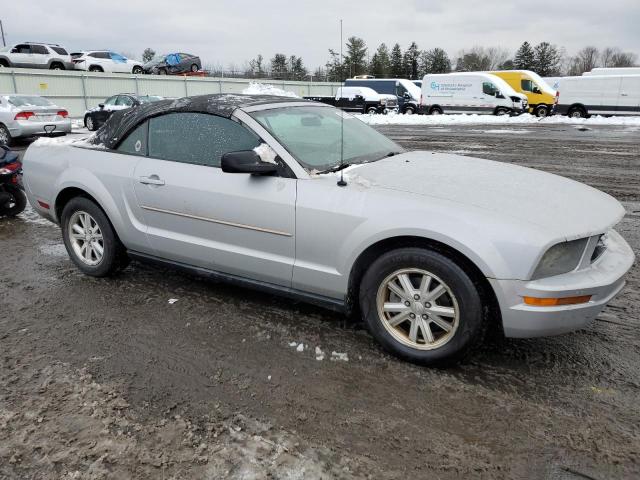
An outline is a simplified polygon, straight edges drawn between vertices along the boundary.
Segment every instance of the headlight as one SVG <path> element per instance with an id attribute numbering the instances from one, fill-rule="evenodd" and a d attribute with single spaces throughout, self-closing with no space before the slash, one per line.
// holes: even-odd
<path id="1" fill-rule="evenodd" d="M 380 102 L 382 105 L 386 105 L 388 100 L 386 99 L 381 99 Z"/>
<path id="2" fill-rule="evenodd" d="M 532 280 L 558 275 L 569 272 L 578 267 L 588 242 L 588 238 L 559 243 L 549 248 L 543 256 L 537 266 L 532 276 Z"/>

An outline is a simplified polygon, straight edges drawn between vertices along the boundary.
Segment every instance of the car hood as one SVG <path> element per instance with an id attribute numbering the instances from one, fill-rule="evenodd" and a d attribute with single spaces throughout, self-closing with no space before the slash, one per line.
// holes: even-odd
<path id="1" fill-rule="evenodd" d="M 514 218 L 536 225 L 551 233 L 568 240 L 601 233 L 620 221 L 626 212 L 621 204 L 611 196 L 581 183 L 553 174 L 505 163 L 444 153 L 426 152 L 408 152 L 375 162 L 353 166 L 346 170 L 345 176 L 357 184 L 400 191 L 444 200 L 491 211 L 500 216 Z"/>

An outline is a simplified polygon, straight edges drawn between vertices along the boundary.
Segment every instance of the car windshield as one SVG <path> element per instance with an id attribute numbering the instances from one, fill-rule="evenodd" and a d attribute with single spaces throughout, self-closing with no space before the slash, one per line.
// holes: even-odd
<path id="1" fill-rule="evenodd" d="M 277 139 L 298 162 L 309 171 L 327 171 L 351 164 L 371 162 L 404 151 L 401 147 L 360 120 L 340 110 L 330 107 L 287 107 L 258 111 L 250 114 Z M 343 149 L 343 160 L 341 163 L 341 153 Z"/>
<path id="2" fill-rule="evenodd" d="M 159 100 L 163 100 L 164 98 L 160 96 L 138 96 L 137 99 L 142 103 L 149 103 L 159 101 Z"/>
<path id="3" fill-rule="evenodd" d="M 11 95 L 6 97 L 7 101 L 12 105 L 18 107 L 41 106 L 50 106 L 53 104 L 45 98 L 38 96 L 16 95 Z"/>

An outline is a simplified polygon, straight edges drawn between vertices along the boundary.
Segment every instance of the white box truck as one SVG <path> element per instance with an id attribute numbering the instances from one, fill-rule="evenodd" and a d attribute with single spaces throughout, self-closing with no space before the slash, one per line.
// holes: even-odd
<path id="1" fill-rule="evenodd" d="M 590 75 L 592 76 L 563 77 L 556 97 L 555 114 L 566 115 L 576 118 L 585 118 L 591 115 L 640 115 L 640 75 Z"/>
<path id="2" fill-rule="evenodd" d="M 422 83 L 421 105 L 424 112 L 430 114 L 467 113 L 504 115 L 509 114 L 519 114 L 527 111 L 528 107 L 527 97 L 517 92 L 502 79 L 492 74 L 476 72 L 465 72 L 463 73 L 437 74 L 429 74 L 424 76 Z"/>
<path id="3" fill-rule="evenodd" d="M 603 67 L 596 67 L 589 72 L 585 72 L 581 75 L 585 76 L 589 76 L 598 75 L 598 76 L 605 75 L 640 75 L 640 67 L 611 67 L 607 68 Z"/>

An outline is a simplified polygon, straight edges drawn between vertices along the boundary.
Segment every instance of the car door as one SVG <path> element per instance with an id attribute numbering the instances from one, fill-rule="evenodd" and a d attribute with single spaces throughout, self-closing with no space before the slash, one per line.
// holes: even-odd
<path id="1" fill-rule="evenodd" d="M 173 261 L 288 287 L 291 283 L 295 251 L 295 215 L 296 179 L 279 176 L 262 176 L 223 173 L 220 167 L 221 156 L 227 152 L 252 149 L 261 143 L 259 137 L 242 125 L 227 118 L 208 114 L 180 112 L 166 114 L 149 120 L 148 156 L 137 165 L 133 179 L 139 208 L 143 211 L 149 242 L 158 257 Z"/>
<path id="2" fill-rule="evenodd" d="M 14 65 L 20 67 L 33 68 L 34 66 L 33 54 L 31 52 L 31 46 L 28 44 L 18 44 L 11 50 L 10 57 L 11 60 Z"/>
<path id="3" fill-rule="evenodd" d="M 129 73 L 129 67 L 127 63 L 127 59 L 121 55 L 113 52 L 109 52 L 109 59 L 111 70 L 112 72 L 121 73 Z"/>
<path id="4" fill-rule="evenodd" d="M 33 62 L 33 66 L 39 68 L 45 68 L 48 66 L 48 62 L 50 54 L 47 48 L 43 45 L 31 45 L 31 58 Z"/>
<path id="5" fill-rule="evenodd" d="M 621 115 L 636 115 L 640 114 L 640 76 L 621 76 L 620 92 L 617 105 L 617 113 Z"/>

